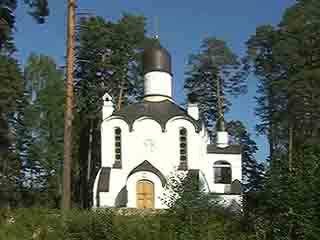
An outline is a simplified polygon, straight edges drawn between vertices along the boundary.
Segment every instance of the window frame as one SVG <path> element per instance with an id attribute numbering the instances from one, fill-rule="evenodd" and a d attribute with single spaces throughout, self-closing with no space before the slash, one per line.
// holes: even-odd
<path id="1" fill-rule="evenodd" d="M 231 184 L 232 182 L 232 168 L 230 163 L 226 161 L 222 160 L 218 160 L 220 161 L 216 161 L 213 165 L 214 183 L 215 184 Z"/>

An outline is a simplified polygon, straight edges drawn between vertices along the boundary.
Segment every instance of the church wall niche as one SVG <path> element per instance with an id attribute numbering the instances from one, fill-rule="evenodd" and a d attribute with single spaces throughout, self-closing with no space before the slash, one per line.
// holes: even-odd
<path id="1" fill-rule="evenodd" d="M 104 121 L 103 122 L 101 126 L 101 142 L 102 166 L 105 167 L 112 167 L 115 162 L 116 158 L 115 145 L 115 131 L 116 127 L 121 129 L 122 151 L 121 153 L 122 165 L 123 168 L 123 161 L 125 158 L 126 153 L 123 151 L 124 145 L 130 134 L 128 125 L 124 120 L 116 118 L 112 118 Z"/>
<path id="2" fill-rule="evenodd" d="M 180 116 L 177 116 L 172 118 L 166 122 L 165 127 L 166 131 L 169 131 L 170 129 L 174 129 L 178 127 L 185 127 L 188 131 L 192 131 L 193 133 L 197 133 L 197 129 L 196 127 L 190 120 Z"/>
<path id="3" fill-rule="evenodd" d="M 202 166 L 205 167 L 205 157 L 204 153 L 205 149 L 202 147 L 207 144 L 205 139 L 197 133 L 194 124 L 187 119 L 179 117 L 176 117 L 169 120 L 166 125 L 166 131 L 169 137 L 172 144 L 174 145 L 170 145 L 176 147 L 172 148 L 175 153 L 173 154 L 176 158 L 174 161 L 176 168 L 179 169 L 180 162 L 180 129 L 185 128 L 187 132 L 187 157 L 188 169 L 197 169 Z M 202 159 L 202 161 L 198 160 Z"/>
<path id="4" fill-rule="evenodd" d="M 145 116 L 144 116 L 135 120 L 132 125 L 132 129 L 135 131 L 141 130 L 142 129 L 145 131 L 147 131 L 151 129 L 154 131 L 156 130 L 160 130 L 158 131 L 161 132 L 163 131 L 163 129 L 160 123 L 157 121 L 149 117 Z"/>
<path id="5" fill-rule="evenodd" d="M 130 139 L 128 139 L 129 143 L 126 149 L 127 154 L 129 159 L 129 165 L 127 166 L 130 171 L 135 167 L 141 163 L 146 160 L 155 166 L 161 171 L 170 168 L 171 162 L 166 159 L 171 159 L 170 156 L 171 156 L 170 139 L 167 139 L 167 135 L 166 132 L 163 132 L 159 123 L 152 119 L 147 117 L 143 117 L 135 121 L 133 127 L 133 132 L 130 133 Z"/>

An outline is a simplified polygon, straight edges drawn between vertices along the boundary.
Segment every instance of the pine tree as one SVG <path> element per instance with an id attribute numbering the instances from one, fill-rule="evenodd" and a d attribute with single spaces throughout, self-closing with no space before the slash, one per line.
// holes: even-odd
<path id="1" fill-rule="evenodd" d="M 17 156 L 14 148 L 17 136 L 16 137 L 12 128 L 12 123 L 17 106 L 17 99 L 23 94 L 22 79 L 22 75 L 17 61 L 12 57 L 13 51 L 10 49 L 3 48 L 0 52 L 0 190 L 1 198 L 5 200 L 3 204 L 8 205 L 12 196 L 10 194 L 15 188 L 17 179 L 20 173 L 20 168 L 19 159 Z"/>
<path id="2" fill-rule="evenodd" d="M 241 145 L 242 153 L 242 172 L 243 186 L 245 187 L 244 191 L 255 192 L 261 190 L 263 182 L 264 167 L 263 164 L 258 162 L 255 155 L 257 153 L 258 149 L 256 142 L 252 139 L 249 133 L 244 125 L 241 121 L 229 121 L 226 128 L 231 138 L 231 144 L 237 144 Z"/>
<path id="3" fill-rule="evenodd" d="M 265 223 L 262 227 L 268 239 L 317 239 L 317 226 L 318 219 L 312 213 L 318 209 L 313 203 L 318 201 L 318 197 L 312 193 L 318 178 L 313 174 L 318 170 L 318 164 L 316 159 L 319 141 L 319 123 L 320 118 L 319 111 L 319 73 L 318 69 L 319 63 L 319 43 L 318 39 L 320 35 L 319 29 L 320 17 L 317 10 L 320 6 L 318 1 L 299 1 L 285 12 L 281 22 L 277 27 L 265 26 L 259 27 L 256 33 L 248 42 L 248 53 L 255 75 L 259 77 L 260 82 L 257 112 L 262 121 L 260 128 L 261 132 L 267 135 L 270 145 L 270 168 L 267 172 L 264 188 L 258 200 L 258 213 Z M 306 199 L 312 199 L 311 203 Z"/>
<path id="4" fill-rule="evenodd" d="M 90 190 L 93 185 L 94 178 L 100 166 L 100 125 L 102 120 L 100 113 L 102 105 L 102 96 L 106 92 L 112 96 L 115 104 L 115 109 L 120 109 L 122 105 L 135 101 L 141 97 L 143 92 L 143 83 L 141 59 L 143 47 L 153 41 L 145 36 L 145 18 L 141 16 L 137 16 L 126 14 L 118 21 L 116 22 L 107 21 L 100 17 L 82 18 L 78 26 L 77 37 L 76 60 L 76 75 L 77 81 L 76 86 L 77 98 L 76 102 L 77 106 L 78 116 L 80 123 L 78 130 L 79 134 L 79 167 L 80 177 L 79 181 L 81 186 L 80 191 L 82 196 L 77 198 L 82 199 L 81 205 L 84 207 L 89 207 L 91 203 L 91 197 Z M 88 162 L 89 157 L 92 161 Z"/>
<path id="5" fill-rule="evenodd" d="M 238 58 L 230 49 L 224 41 L 211 37 L 210 37 L 203 40 L 200 53 L 190 55 L 188 65 L 188 70 L 186 73 L 187 77 L 185 81 L 184 87 L 187 95 L 192 95 L 196 100 L 198 102 L 201 115 L 205 122 L 211 134 L 212 135 L 217 117 L 218 110 L 217 101 L 217 83 L 219 80 L 220 90 L 220 95 L 223 100 L 223 107 L 224 111 L 228 111 L 228 109 L 231 104 L 230 100 L 227 96 L 236 96 L 245 92 L 246 88 L 243 75 L 245 72 L 241 71 L 241 64 Z"/>
<path id="6" fill-rule="evenodd" d="M 18 0 L 9 0 L 5 1 L 1 1 L 0 4 L 0 50 L 6 45 L 11 44 L 12 36 L 14 30 L 16 19 L 15 12 L 18 4 Z M 48 1 L 46 0 L 26 0 L 20 1 L 29 6 L 28 13 L 40 24 L 44 23 L 49 14 Z"/>
<path id="7" fill-rule="evenodd" d="M 317 68 L 319 52 L 318 51 L 318 42 L 314 40 L 319 33 L 317 29 L 319 16 L 313 12 L 319 3 L 312 1 L 301 1 L 287 10 L 283 17 L 282 21 L 277 28 L 266 26 L 259 27 L 256 33 L 248 42 L 248 56 L 252 59 L 254 72 L 260 79 L 260 85 L 257 112 L 263 123 L 258 127 L 264 133 L 268 135 L 271 149 L 271 156 L 274 154 L 286 154 L 293 157 L 293 149 L 304 143 L 305 139 L 315 138 L 319 133 L 319 127 L 316 119 L 319 119 L 319 102 L 319 82 L 315 80 L 319 74 Z"/>
<path id="8" fill-rule="evenodd" d="M 50 199 L 45 205 L 58 206 L 59 192 L 61 189 L 61 182 L 63 151 L 63 119 L 64 97 L 64 80 L 63 73 L 51 58 L 43 55 L 30 54 L 24 71 L 25 79 L 25 92 L 24 96 L 20 98 L 18 110 L 15 116 L 15 123 L 14 125 L 17 136 L 17 151 L 19 155 L 21 163 L 21 171 L 22 175 L 20 181 L 23 188 L 19 189 L 30 193 L 30 205 L 41 202 L 39 198 Z M 39 194 L 42 190 L 43 194 Z M 34 196 L 31 195 L 34 191 Z"/>
<path id="9" fill-rule="evenodd" d="M 17 0 L 9 0 L 7 1 L 0 1 L 0 170 L 0 185 L 5 184 L 6 187 L 1 186 L 2 191 L 12 192 L 16 186 L 17 178 L 19 178 L 20 172 L 20 167 L 19 158 L 15 149 L 16 136 L 12 128 L 14 124 L 15 112 L 19 98 L 22 98 L 23 94 L 23 88 L 22 77 L 20 67 L 13 55 L 16 50 L 13 38 L 16 20 L 15 12 L 17 7 Z M 47 0 L 27 0 L 22 2 L 29 6 L 29 13 L 39 23 L 43 23 L 46 17 L 49 15 L 48 4 Z M 10 190 L 6 189 L 10 186 Z"/>

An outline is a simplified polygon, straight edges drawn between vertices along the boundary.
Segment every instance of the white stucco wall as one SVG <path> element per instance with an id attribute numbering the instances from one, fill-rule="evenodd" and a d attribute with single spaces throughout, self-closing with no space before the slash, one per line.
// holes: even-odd
<path id="1" fill-rule="evenodd" d="M 131 133 L 127 122 L 118 118 L 110 117 L 106 114 L 101 125 L 101 143 L 102 167 L 112 167 L 115 159 L 114 140 L 114 131 L 116 127 L 121 127 L 122 141 L 121 145 L 122 153 L 122 169 L 111 169 L 109 192 L 105 193 L 100 193 L 100 207 L 114 206 L 117 195 L 123 187 L 127 186 L 128 194 L 128 207 L 136 207 L 136 182 L 143 179 L 151 180 L 155 185 L 155 208 L 161 208 L 166 207 L 161 204 L 160 196 L 163 190 L 160 180 L 155 174 L 148 172 L 138 172 L 132 175 L 128 178 L 129 173 L 137 166 L 146 160 L 155 167 L 166 177 L 176 170 L 180 162 L 180 152 L 179 129 L 183 127 L 187 129 L 187 142 L 188 164 L 188 169 L 199 169 L 203 174 L 202 179 L 207 182 L 207 191 L 222 193 L 227 192 L 230 185 L 222 184 L 214 184 L 213 164 L 217 161 L 222 160 L 229 162 L 232 167 L 232 180 L 237 179 L 241 181 L 241 154 L 207 154 L 207 145 L 209 140 L 206 129 L 202 129 L 198 134 L 195 130 L 195 126 L 189 121 L 179 116 L 167 121 L 164 132 L 159 123 L 152 119 L 145 117 L 136 120 L 133 125 Z M 99 173 L 94 186 L 94 202 L 96 205 L 95 195 Z M 111 111 L 106 111 L 109 115 Z M 225 198 L 229 199 L 230 195 Z"/>
<path id="2" fill-rule="evenodd" d="M 188 159 L 189 168 L 199 168 L 200 159 L 204 159 L 206 146 L 207 137 L 204 132 L 196 133 L 194 125 L 190 121 L 180 118 L 176 118 L 172 119 L 167 122 L 165 132 L 162 131 L 160 124 L 153 120 L 145 117 L 135 120 L 133 127 L 133 131 L 129 133 L 129 126 L 124 120 L 112 118 L 106 119 L 101 126 L 101 133 L 102 139 L 101 144 L 102 162 L 102 166 L 111 168 L 115 158 L 114 145 L 114 130 L 117 126 L 121 128 L 122 138 L 122 153 L 123 171 L 129 171 L 145 160 L 147 160 L 162 172 L 167 174 L 178 167 L 180 160 L 179 143 L 179 129 L 183 127 L 187 129 Z"/>
<path id="3" fill-rule="evenodd" d="M 171 97 L 172 97 L 172 77 L 169 73 L 156 71 L 153 71 L 146 74 L 145 73 L 144 80 L 144 87 L 145 95 L 165 95 Z"/>
<path id="4" fill-rule="evenodd" d="M 199 111 L 198 104 L 195 104 L 189 103 L 187 108 L 188 114 L 192 117 L 197 120 L 199 119 Z"/>

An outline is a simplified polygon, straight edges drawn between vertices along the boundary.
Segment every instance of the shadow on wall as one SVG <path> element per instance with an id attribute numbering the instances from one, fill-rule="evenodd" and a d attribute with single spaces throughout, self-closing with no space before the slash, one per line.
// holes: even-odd
<path id="1" fill-rule="evenodd" d="M 241 182 L 237 179 L 233 181 L 231 185 L 231 193 L 236 194 L 241 194 Z"/>
<path id="2" fill-rule="evenodd" d="M 224 189 L 224 193 L 237 194 L 241 194 L 241 182 L 237 179 L 235 180 L 230 184 L 225 184 Z"/>
<path id="3" fill-rule="evenodd" d="M 115 201 L 115 207 L 125 207 L 127 206 L 128 198 L 128 193 L 127 188 L 126 186 L 121 189 L 121 190 L 118 194 Z"/>

